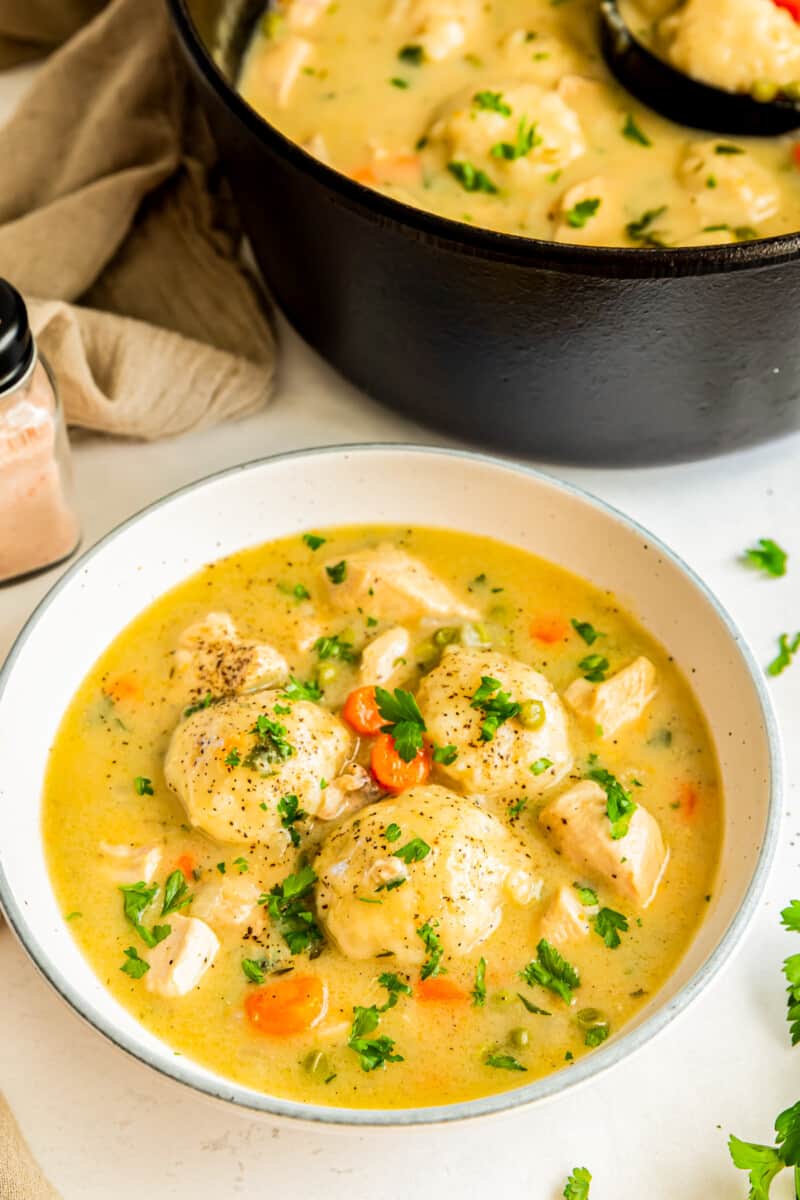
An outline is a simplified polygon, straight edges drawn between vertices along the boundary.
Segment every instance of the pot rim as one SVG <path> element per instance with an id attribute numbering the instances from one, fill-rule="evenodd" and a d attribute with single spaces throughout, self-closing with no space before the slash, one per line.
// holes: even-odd
<path id="1" fill-rule="evenodd" d="M 480 228 L 418 209 L 359 183 L 311 155 L 256 112 L 231 85 L 214 60 L 189 11 L 188 0 L 166 0 L 185 53 L 207 85 L 250 133 L 266 146 L 362 216 L 376 223 L 393 225 L 452 252 L 545 269 L 585 275 L 618 278 L 670 278 L 762 269 L 800 259 L 800 231 L 737 243 L 700 247 L 654 248 L 577 246 Z"/>
<path id="2" fill-rule="evenodd" d="M 640 1050 L 684 1012 L 721 970 L 739 944 L 758 907 L 777 850 L 783 789 L 783 760 L 777 720 L 763 675 L 744 636 L 710 588 L 676 552 L 627 514 L 581 488 L 528 465 L 477 452 L 419 444 L 374 442 L 320 446 L 281 452 L 220 470 L 177 488 L 125 519 L 84 552 L 49 590 L 26 621 L 0 670 L 0 705 L 17 660 L 43 615 L 65 589 L 105 547 L 142 519 L 187 494 L 242 472 L 267 469 L 274 463 L 294 460 L 311 463 L 323 456 L 381 453 L 456 458 L 530 477 L 549 488 L 575 498 L 636 533 L 683 574 L 704 597 L 726 629 L 749 674 L 763 717 L 769 756 L 769 799 L 762 844 L 740 907 L 706 960 L 673 996 L 637 1026 L 563 1070 L 553 1072 L 525 1086 L 464 1101 L 421 1108 L 381 1109 L 329 1107 L 275 1097 L 219 1076 L 187 1058 L 171 1057 L 162 1062 L 135 1036 L 120 1030 L 112 1017 L 98 1010 L 56 966 L 32 930 L 10 887 L 0 852 L 0 904 L 14 933 L 43 977 L 77 1015 L 130 1057 L 207 1097 L 226 1101 L 246 1110 L 316 1128 L 389 1129 L 442 1125 L 524 1109 L 587 1083 Z"/>

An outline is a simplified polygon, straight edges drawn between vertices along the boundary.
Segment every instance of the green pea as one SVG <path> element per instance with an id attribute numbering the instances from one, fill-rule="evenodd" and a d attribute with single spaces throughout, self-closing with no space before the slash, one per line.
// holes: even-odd
<path id="1" fill-rule="evenodd" d="M 587 1008 L 577 1011 L 576 1018 L 579 1024 L 585 1028 L 594 1027 L 599 1025 L 604 1026 L 609 1023 L 602 1012 L 595 1008 Z"/>
<path id="2" fill-rule="evenodd" d="M 306 1072 L 316 1079 L 326 1079 L 331 1073 L 331 1063 L 327 1056 L 321 1050 L 316 1050 L 310 1052 L 303 1061 L 303 1067 Z"/>
<path id="3" fill-rule="evenodd" d="M 768 103 L 776 99 L 780 89 L 777 84 L 769 80 L 762 79 L 755 82 L 752 87 L 751 92 L 752 98 L 758 102 L 764 103 Z"/>
<path id="4" fill-rule="evenodd" d="M 415 661 L 424 667 L 428 668 L 432 666 L 439 660 L 441 652 L 439 647 L 435 645 L 433 640 L 428 640 L 419 644 L 415 649 Z"/>
<path id="5" fill-rule="evenodd" d="M 545 707 L 542 701 L 535 699 L 531 699 L 523 702 L 520 707 L 519 720 L 525 729 L 534 730 L 541 728 L 546 720 L 546 712 Z"/>
<path id="6" fill-rule="evenodd" d="M 317 681 L 321 686 L 325 686 L 331 683 L 337 678 L 338 670 L 336 666 L 330 662 L 320 664 L 317 668 L 316 673 Z"/>
<path id="7" fill-rule="evenodd" d="M 509 1039 L 510 1043 L 517 1048 L 523 1048 L 528 1046 L 529 1042 L 529 1034 L 528 1030 L 522 1027 L 517 1027 L 510 1032 Z"/>
<path id="8" fill-rule="evenodd" d="M 436 646 L 442 648 L 446 646 L 458 642 L 461 633 L 457 627 L 441 627 L 434 632 L 433 637 L 433 641 Z"/>

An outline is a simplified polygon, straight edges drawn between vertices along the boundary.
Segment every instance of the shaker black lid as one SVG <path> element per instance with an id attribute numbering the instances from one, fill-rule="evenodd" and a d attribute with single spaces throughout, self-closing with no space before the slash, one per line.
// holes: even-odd
<path id="1" fill-rule="evenodd" d="M 0 391 L 8 390 L 21 380 L 29 370 L 35 354 L 34 340 L 29 326 L 27 310 L 21 295 L 10 283 L 0 277 Z"/>

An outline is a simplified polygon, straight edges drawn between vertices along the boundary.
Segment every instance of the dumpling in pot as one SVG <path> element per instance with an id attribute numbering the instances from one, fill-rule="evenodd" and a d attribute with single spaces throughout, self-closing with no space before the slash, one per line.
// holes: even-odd
<path id="1" fill-rule="evenodd" d="M 367 959 L 391 950 L 395 962 L 409 966 L 421 964 L 429 953 L 420 930 L 426 925 L 439 938 L 445 956 L 466 956 L 498 927 L 505 903 L 527 904 L 539 894 L 540 883 L 529 855 L 497 819 L 485 812 L 476 803 L 439 786 L 424 786 L 407 791 L 395 800 L 373 804 L 337 827 L 328 837 L 316 861 L 318 914 L 344 955 L 354 959 Z"/>
<path id="2" fill-rule="evenodd" d="M 289 835 L 282 826 L 278 805 L 283 796 L 296 795 L 301 809 L 313 818 L 325 800 L 324 782 L 336 778 L 353 750 L 353 736 L 341 720 L 317 704 L 305 701 L 288 702 L 278 692 L 265 690 L 230 698 L 197 711 L 177 726 L 168 748 L 164 770 L 167 783 L 181 799 L 190 822 L 221 842 L 272 842 L 282 851 L 289 845 Z"/>
<path id="3" fill-rule="evenodd" d="M 561 779 L 571 766 L 567 721 L 562 702 L 546 678 L 531 667 L 497 652 L 452 647 L 447 648 L 439 665 L 421 680 L 417 699 L 431 739 L 440 746 L 455 745 L 459 754 L 452 763 L 439 767 L 448 778 L 467 792 L 488 795 L 536 796 Z M 510 703 L 519 703 L 521 712 L 492 729 L 486 718 L 491 709 L 477 703 L 481 694 L 486 695 L 486 704 L 502 700 L 501 692 Z"/>

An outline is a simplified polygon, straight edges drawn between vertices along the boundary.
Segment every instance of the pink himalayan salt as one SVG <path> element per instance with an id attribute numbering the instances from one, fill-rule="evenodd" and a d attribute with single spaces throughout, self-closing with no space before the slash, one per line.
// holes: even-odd
<path id="1" fill-rule="evenodd" d="M 43 365 L 38 362 L 26 388 L 0 401 L 0 581 L 11 579 L 54 563 L 66 557 L 76 546 L 79 534 L 78 523 L 66 496 L 65 462 L 68 451 L 65 432 L 60 427 L 52 386 Z"/>

